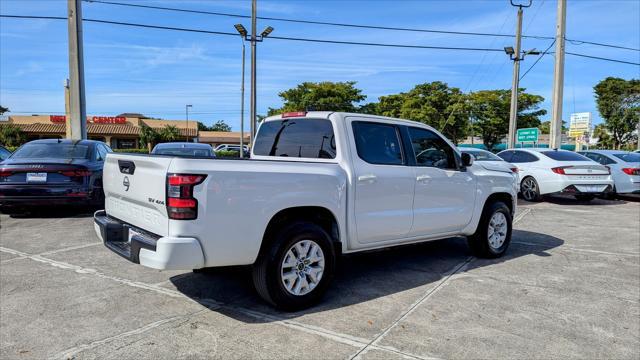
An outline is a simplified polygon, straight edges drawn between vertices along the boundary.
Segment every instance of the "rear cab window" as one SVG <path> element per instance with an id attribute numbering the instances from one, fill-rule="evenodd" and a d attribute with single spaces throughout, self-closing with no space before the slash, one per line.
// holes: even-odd
<path id="1" fill-rule="evenodd" d="M 540 153 L 554 160 L 559 161 L 592 161 L 584 156 L 573 152 L 567 151 L 556 151 L 552 150 L 550 151 L 541 151 Z"/>
<path id="2" fill-rule="evenodd" d="M 279 120 L 267 121 L 261 124 L 253 149 L 254 154 L 260 156 L 268 156 L 323 159 L 334 159 L 336 156 L 336 142 L 332 124 L 330 120 L 326 119 L 304 118 L 290 118 Z"/>

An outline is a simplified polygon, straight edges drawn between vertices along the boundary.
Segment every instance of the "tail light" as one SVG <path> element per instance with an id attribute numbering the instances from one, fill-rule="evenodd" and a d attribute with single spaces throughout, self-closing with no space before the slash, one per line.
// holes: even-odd
<path id="1" fill-rule="evenodd" d="M 296 112 L 286 112 L 281 115 L 281 118 L 285 118 L 300 117 L 305 117 L 307 113 L 306 111 L 298 111 Z"/>
<path id="2" fill-rule="evenodd" d="M 93 173 L 91 171 L 87 170 L 67 170 L 59 172 L 63 175 L 69 177 L 82 177 L 89 176 Z"/>
<path id="3" fill-rule="evenodd" d="M 551 168 L 552 171 L 557 174 L 563 175 L 567 174 L 565 172 L 565 167 L 554 167 L 556 168 Z"/>
<path id="4" fill-rule="evenodd" d="M 167 202 L 166 202 L 168 218 L 178 220 L 192 220 L 197 218 L 197 208 L 198 202 L 193 196 L 193 188 L 205 180 L 206 175 L 182 174 L 169 174 L 167 178 Z"/>
<path id="5" fill-rule="evenodd" d="M 13 173 L 12 171 L 8 170 L 0 170 L 0 178 L 3 177 L 8 177 L 12 175 Z"/>
<path id="6" fill-rule="evenodd" d="M 519 169 L 517 167 L 513 167 L 509 169 L 512 171 L 512 172 L 517 174 L 519 171 Z"/>
<path id="7" fill-rule="evenodd" d="M 640 175 L 640 168 L 623 168 L 622 171 L 627 174 L 630 175 Z"/>

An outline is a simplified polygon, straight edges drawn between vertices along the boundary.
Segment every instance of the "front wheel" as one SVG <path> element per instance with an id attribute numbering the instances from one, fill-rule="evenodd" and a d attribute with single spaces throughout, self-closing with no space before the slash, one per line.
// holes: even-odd
<path id="1" fill-rule="evenodd" d="M 512 216 L 510 211 L 506 204 L 498 201 L 486 205 L 475 233 L 468 237 L 468 244 L 476 256 L 484 258 L 496 258 L 502 256 L 506 251 L 510 244 L 512 231 Z"/>
<path id="2" fill-rule="evenodd" d="M 534 178 L 529 176 L 522 180 L 520 188 L 520 192 L 525 200 L 531 202 L 539 202 L 541 199 L 540 189 L 538 183 Z"/>
<path id="3" fill-rule="evenodd" d="M 259 257 L 253 267 L 253 279 L 256 290 L 263 299 L 275 306 L 282 309 L 292 311 L 306 308 L 316 303 L 326 291 L 335 271 L 335 254 L 333 244 L 330 237 L 321 227 L 309 222 L 297 222 L 285 227 L 276 234 L 269 246 Z"/>

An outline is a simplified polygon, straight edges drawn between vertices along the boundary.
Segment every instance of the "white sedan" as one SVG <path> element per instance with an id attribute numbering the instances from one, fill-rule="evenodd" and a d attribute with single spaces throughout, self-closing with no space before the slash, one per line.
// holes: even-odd
<path id="1" fill-rule="evenodd" d="M 507 149 L 498 154 L 502 159 L 515 165 L 519 168 L 520 192 L 526 201 L 541 201 L 542 195 L 553 194 L 568 194 L 573 195 L 579 200 L 592 200 L 597 195 L 609 193 L 613 190 L 614 185 L 609 168 L 599 164 L 584 156 L 570 151 L 543 148 Z"/>
<path id="2" fill-rule="evenodd" d="M 489 170 L 515 173 L 517 177 L 518 169 L 516 166 L 505 161 L 501 158 L 494 154 L 486 150 L 476 148 L 464 147 L 459 147 L 460 153 L 468 153 L 474 157 L 474 163 L 480 165 Z"/>
<path id="3" fill-rule="evenodd" d="M 615 185 L 615 189 L 616 193 L 627 194 L 636 194 L 640 193 L 640 154 L 616 150 L 587 150 L 579 153 L 597 162 L 610 168 Z"/>

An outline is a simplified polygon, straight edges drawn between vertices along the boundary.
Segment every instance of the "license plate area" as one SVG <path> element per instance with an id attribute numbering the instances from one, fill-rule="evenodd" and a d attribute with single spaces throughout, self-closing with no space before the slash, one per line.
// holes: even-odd
<path id="1" fill-rule="evenodd" d="M 575 185 L 576 189 L 577 189 L 581 192 L 588 193 L 598 193 L 602 192 L 606 189 L 607 185 Z"/>
<path id="2" fill-rule="evenodd" d="M 29 183 L 46 183 L 47 181 L 47 173 L 45 172 L 41 172 L 37 173 L 33 172 L 29 172 L 27 173 L 26 174 L 26 181 Z"/>

